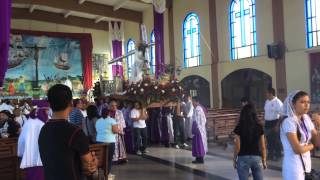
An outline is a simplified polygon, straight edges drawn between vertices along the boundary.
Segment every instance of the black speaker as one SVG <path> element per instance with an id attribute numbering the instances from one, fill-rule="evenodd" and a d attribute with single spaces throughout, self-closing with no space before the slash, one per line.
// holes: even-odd
<path id="1" fill-rule="evenodd" d="M 274 44 L 269 44 L 267 45 L 268 57 L 274 59 L 279 59 L 283 56 L 282 55 L 281 45 L 277 43 L 272 43 Z"/>

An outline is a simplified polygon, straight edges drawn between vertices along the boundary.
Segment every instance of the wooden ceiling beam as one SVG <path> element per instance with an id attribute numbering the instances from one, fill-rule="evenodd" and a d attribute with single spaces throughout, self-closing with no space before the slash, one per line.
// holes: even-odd
<path id="1" fill-rule="evenodd" d="M 34 20 L 47 22 L 66 25 L 75 26 L 83 28 L 87 28 L 101 30 L 108 31 L 109 27 L 108 28 L 108 23 L 104 21 L 104 22 L 95 23 L 94 21 L 89 19 L 72 16 L 67 17 L 69 18 L 64 18 L 65 14 L 60 14 L 52 13 L 40 10 L 35 11 L 32 13 L 29 12 L 29 9 L 16 8 L 12 8 L 12 19 L 21 19 Z"/>
<path id="2" fill-rule="evenodd" d="M 72 11 L 66 11 L 65 15 L 64 13 L 64 18 L 68 18 L 71 14 L 72 16 Z"/>
<path id="3" fill-rule="evenodd" d="M 36 5 L 40 5 L 47 6 L 60 9 L 73 11 L 86 13 L 98 16 L 101 16 L 113 18 L 141 23 L 142 23 L 143 16 L 142 12 L 125 9 L 122 8 L 117 11 L 113 11 L 113 6 L 104 5 L 91 2 L 86 2 L 80 5 L 78 0 L 13 0 L 13 3 L 27 4 Z"/>
<path id="4" fill-rule="evenodd" d="M 37 5 L 31 5 L 29 9 L 29 12 L 32 13 L 33 13 L 33 12 L 37 7 Z"/>
<path id="5" fill-rule="evenodd" d="M 114 5 L 113 10 L 116 11 L 125 5 L 125 3 L 129 0 L 121 0 L 119 1 Z"/>
<path id="6" fill-rule="evenodd" d="M 137 2 L 150 5 L 152 4 L 152 0 L 151 3 L 144 2 L 141 0 L 131 0 L 129 1 Z"/>
<path id="7" fill-rule="evenodd" d="M 83 4 L 86 0 L 79 0 L 78 2 L 79 4 Z"/>

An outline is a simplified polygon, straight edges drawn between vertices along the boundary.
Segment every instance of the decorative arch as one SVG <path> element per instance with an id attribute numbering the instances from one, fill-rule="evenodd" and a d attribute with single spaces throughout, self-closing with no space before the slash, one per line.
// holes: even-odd
<path id="1" fill-rule="evenodd" d="M 192 96 L 198 96 L 201 104 L 207 107 L 210 107 L 210 83 L 204 78 L 200 76 L 196 75 L 191 75 L 184 78 L 180 81 L 186 93 L 190 94 Z"/>
<path id="2" fill-rule="evenodd" d="M 255 103 L 258 108 L 263 108 L 265 100 L 265 93 L 267 88 L 272 86 L 272 77 L 264 72 L 254 69 L 248 68 L 240 69 L 233 72 L 226 76 L 221 82 L 222 102 L 222 106 L 225 108 L 235 108 L 240 107 L 240 101 L 242 97 L 248 97 L 251 101 Z"/>

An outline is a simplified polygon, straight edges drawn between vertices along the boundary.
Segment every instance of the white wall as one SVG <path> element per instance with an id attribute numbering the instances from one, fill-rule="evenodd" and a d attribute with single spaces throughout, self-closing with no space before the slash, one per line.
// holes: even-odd
<path id="1" fill-rule="evenodd" d="M 304 90 L 310 93 L 310 88 L 309 55 L 308 50 L 306 47 L 306 34 L 305 11 L 305 1 L 299 0 L 284 0 L 284 18 L 285 28 L 286 54 L 286 69 L 287 85 L 287 89 L 288 93 L 294 90 L 299 89 Z M 315 50 L 320 48 L 316 47 Z"/>
<path id="2" fill-rule="evenodd" d="M 179 78 L 181 80 L 187 76 L 194 75 L 198 75 L 206 79 L 210 84 L 210 93 L 211 91 L 212 84 L 211 71 L 211 56 L 210 47 L 211 43 L 210 40 L 209 17 L 209 9 L 208 4 L 209 4 L 208 0 L 197 0 L 196 2 L 193 0 L 173 0 L 173 11 L 174 33 L 175 57 L 176 62 L 176 66 L 180 66 L 183 67 L 183 37 L 182 32 L 183 26 L 183 22 L 185 18 L 190 12 L 194 12 L 199 16 L 200 26 L 200 32 L 201 38 L 200 42 L 201 50 L 202 65 L 198 67 L 194 67 L 186 69 L 183 69 Z M 212 98 L 210 98 L 210 103 L 213 104 Z"/>

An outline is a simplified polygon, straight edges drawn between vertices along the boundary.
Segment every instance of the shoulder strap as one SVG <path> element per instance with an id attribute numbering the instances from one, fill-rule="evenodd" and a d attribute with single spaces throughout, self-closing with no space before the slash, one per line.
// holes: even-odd
<path id="1" fill-rule="evenodd" d="M 296 123 L 297 124 L 296 128 L 297 126 L 297 136 L 300 144 L 301 134 L 301 133 L 299 129 L 299 125 L 300 124 Z M 302 154 L 299 154 L 299 155 L 303 168 L 305 174 L 306 172 L 305 164 L 303 160 Z"/>
<path id="2" fill-rule="evenodd" d="M 88 117 L 86 117 L 85 120 L 86 127 L 88 135 L 89 136 L 90 136 L 90 132 L 88 126 Z"/>
<path id="3" fill-rule="evenodd" d="M 304 162 L 301 154 L 299 154 L 301 162 L 302 162 L 304 173 L 306 173 L 305 163 Z"/>

